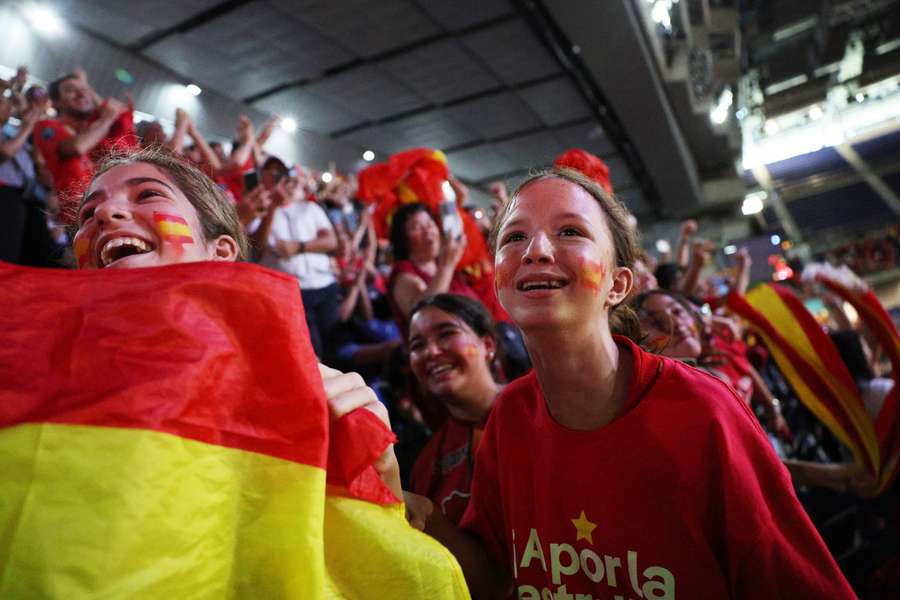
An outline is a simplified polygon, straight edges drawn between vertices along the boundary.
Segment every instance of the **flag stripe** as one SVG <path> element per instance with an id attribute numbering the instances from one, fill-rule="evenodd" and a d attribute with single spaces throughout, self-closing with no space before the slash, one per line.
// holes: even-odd
<path id="1" fill-rule="evenodd" d="M 161 234 L 165 236 L 178 236 L 185 237 L 191 241 L 193 241 L 191 229 L 187 225 L 165 221 L 162 221 L 157 223 L 158 228 Z"/>
<path id="2" fill-rule="evenodd" d="M 0 598 L 71 598 L 94 597 L 141 598 L 309 597 L 325 587 L 322 536 L 324 470 L 280 459 L 149 431 L 79 426 L 32 424 L 0 430 L 0 451 L 5 469 L 0 487 Z"/>
<path id="3" fill-rule="evenodd" d="M 188 222 L 183 218 L 179 216 L 166 213 L 154 212 L 153 215 L 154 220 L 158 223 L 169 221 L 170 222 L 184 225 L 188 226 Z"/>

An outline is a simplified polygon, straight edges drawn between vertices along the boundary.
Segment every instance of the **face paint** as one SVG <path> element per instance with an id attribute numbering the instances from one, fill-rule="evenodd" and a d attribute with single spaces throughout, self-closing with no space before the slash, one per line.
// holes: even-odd
<path id="1" fill-rule="evenodd" d="M 670 340 L 670 336 L 666 335 L 658 335 L 651 338 L 646 344 L 649 351 L 653 353 L 658 353 L 664 350 L 669 344 Z"/>
<path id="2" fill-rule="evenodd" d="M 581 264 L 580 274 L 580 282 L 583 287 L 590 289 L 596 292 L 600 292 L 604 273 L 603 266 L 598 263 L 584 259 Z"/>
<path id="3" fill-rule="evenodd" d="M 153 218 L 162 239 L 176 246 L 177 254 L 183 252 L 183 244 L 194 244 L 190 228 L 186 220 L 179 216 L 158 212 L 153 212 Z"/>
<path id="4" fill-rule="evenodd" d="M 498 265 L 494 272 L 495 282 L 495 288 L 498 289 L 512 286 L 512 278 L 510 270 L 502 265 Z"/>
<path id="5" fill-rule="evenodd" d="M 469 344 L 465 347 L 463 351 L 465 356 L 471 358 L 475 358 L 479 356 L 479 349 L 474 345 Z"/>
<path id="6" fill-rule="evenodd" d="M 87 237 L 80 237 L 76 236 L 73 246 L 73 251 L 79 268 L 84 268 L 89 260 L 89 254 L 90 242 Z"/>

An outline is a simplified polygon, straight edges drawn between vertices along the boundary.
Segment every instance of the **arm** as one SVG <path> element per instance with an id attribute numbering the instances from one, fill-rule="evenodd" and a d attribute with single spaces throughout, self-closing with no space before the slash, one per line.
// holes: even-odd
<path id="1" fill-rule="evenodd" d="M 329 227 L 318 230 L 316 236 L 313 240 L 302 242 L 291 240 L 277 240 L 276 245 L 282 257 L 287 258 L 293 255 L 301 253 L 328 253 L 334 251 L 337 247 L 337 237 L 333 229 Z"/>
<path id="2" fill-rule="evenodd" d="M 113 98 L 109 98 L 101 107 L 99 118 L 92 123 L 83 131 L 59 143 L 58 150 L 60 157 L 65 159 L 77 157 L 88 153 L 96 147 L 106 136 L 120 114 L 128 108 L 125 104 Z"/>
<path id="3" fill-rule="evenodd" d="M 700 275 L 710 255 L 711 246 L 711 242 L 699 240 L 693 243 L 690 263 L 685 273 L 677 284 L 677 288 L 685 294 L 692 295 L 699 281 Z"/>
<path id="4" fill-rule="evenodd" d="M 356 280 L 344 297 L 338 309 L 338 320 L 345 323 L 350 317 L 358 301 L 361 297 L 362 290 L 360 284 L 360 278 L 364 285 L 366 273 L 365 270 L 361 270 Z"/>
<path id="5" fill-rule="evenodd" d="M 444 239 L 440 253 L 437 259 L 437 269 L 435 275 L 427 286 L 422 279 L 412 274 L 402 272 L 396 279 L 391 290 L 395 302 L 406 319 L 415 303 L 423 298 L 448 291 L 454 275 L 456 267 L 465 249 L 465 238 L 457 240 Z"/>
<path id="6" fill-rule="evenodd" d="M 744 295 L 749 287 L 750 279 L 750 268 L 752 265 L 752 260 L 746 248 L 741 248 L 737 254 L 736 265 L 737 273 L 736 273 L 734 290 L 739 294 Z"/>
<path id="7" fill-rule="evenodd" d="M 221 170 L 222 166 L 221 162 L 216 154 L 209 145 L 204 137 L 196 127 L 192 119 L 188 121 L 187 131 L 197 146 L 203 156 L 205 161 L 212 168 L 213 172 L 217 172 Z"/>
<path id="8" fill-rule="evenodd" d="M 763 405 L 767 415 L 769 429 L 778 435 L 781 439 L 788 440 L 792 439 L 792 433 L 787 423 L 781 414 L 780 403 L 772 396 L 771 392 L 756 369 L 751 367 L 750 374 L 753 384 L 753 391 L 752 400 Z"/>
<path id="9" fill-rule="evenodd" d="M 181 153 L 183 149 L 184 139 L 191 121 L 189 116 L 182 108 L 177 108 L 175 120 L 176 124 L 172 137 L 167 141 L 166 146 L 175 153 Z"/>
<path id="10" fill-rule="evenodd" d="M 690 254 L 690 237 L 697 232 L 698 226 L 696 221 L 690 219 L 685 221 L 681 224 L 680 235 L 675 254 L 674 259 L 679 266 L 684 267 L 688 265 Z"/>
<path id="11" fill-rule="evenodd" d="M 21 150 L 31 134 L 35 124 L 39 119 L 42 113 L 40 107 L 35 106 L 26 111 L 21 117 L 21 125 L 15 136 L 0 143 L 0 163 L 10 159 Z"/>
<path id="12" fill-rule="evenodd" d="M 238 171 L 242 170 L 250 156 L 255 143 L 253 131 L 253 126 L 249 119 L 245 115 L 241 115 L 238 124 L 237 131 L 239 144 L 237 148 L 233 150 L 227 162 L 222 168 L 226 171 Z"/>
<path id="13" fill-rule="evenodd" d="M 273 133 L 274 128 L 280 117 L 277 115 L 270 118 L 265 124 L 256 138 L 256 145 L 261 151 Z"/>

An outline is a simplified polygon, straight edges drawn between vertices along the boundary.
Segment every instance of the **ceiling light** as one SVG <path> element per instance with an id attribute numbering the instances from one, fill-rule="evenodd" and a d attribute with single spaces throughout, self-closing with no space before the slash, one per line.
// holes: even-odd
<path id="1" fill-rule="evenodd" d="M 770 236 L 770 241 L 773 246 L 777 246 L 781 243 L 781 239 L 779 235 L 778 234 L 774 234 Z"/>
<path id="2" fill-rule="evenodd" d="M 776 121 L 770 119 L 765 122 L 764 128 L 766 135 L 773 135 L 777 134 L 780 130 L 780 128 Z"/>
<path id="3" fill-rule="evenodd" d="M 281 120 L 280 126 L 283 130 L 289 133 L 294 133 L 297 129 L 297 124 L 296 120 L 290 117 L 286 117 Z"/>
<path id="4" fill-rule="evenodd" d="M 329 172 L 325 172 L 321 174 L 321 179 L 325 184 L 330 183 L 333 179 L 333 175 Z"/>
<path id="5" fill-rule="evenodd" d="M 727 255 L 732 255 L 736 253 L 738 248 L 734 245 L 726 245 L 723 249 L 724 254 Z"/>
<path id="6" fill-rule="evenodd" d="M 202 92 L 201 88 L 195 84 L 192 83 L 185 86 L 186 91 L 190 94 L 194 96 L 199 96 Z"/>
<path id="7" fill-rule="evenodd" d="M 756 214 L 762 211 L 764 207 L 763 201 L 767 196 L 766 191 L 761 191 L 757 192 L 751 193 L 745 196 L 741 209 L 743 215 L 749 215 Z"/>
<path id="8" fill-rule="evenodd" d="M 862 102 L 865 100 L 865 96 L 864 94 L 860 92 L 855 95 L 855 100 L 858 102 Z"/>
<path id="9" fill-rule="evenodd" d="M 814 121 L 820 119 L 824 114 L 821 108 L 817 105 L 813 105 L 810 109 L 808 114 L 809 114 L 810 119 Z"/>
<path id="10" fill-rule="evenodd" d="M 671 247 L 668 241 L 664 239 L 658 239 L 655 244 L 656 251 L 662 254 L 666 254 L 671 251 Z"/>
<path id="11" fill-rule="evenodd" d="M 374 152 L 370 150 L 365 150 L 362 156 L 365 161 L 370 162 L 375 159 L 375 154 Z"/>
<path id="12" fill-rule="evenodd" d="M 53 34 L 61 32 L 63 28 L 61 20 L 53 9 L 44 5 L 30 4 L 24 8 L 24 14 L 33 27 L 38 30 L 47 33 Z"/>

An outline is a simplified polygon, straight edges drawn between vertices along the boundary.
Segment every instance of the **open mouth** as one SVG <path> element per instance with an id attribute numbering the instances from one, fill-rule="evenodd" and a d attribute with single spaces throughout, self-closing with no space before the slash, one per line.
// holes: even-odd
<path id="1" fill-rule="evenodd" d="M 560 289 L 568 285 L 568 281 L 561 279 L 551 279 L 553 280 L 532 281 L 520 282 L 517 286 L 518 291 L 547 290 Z"/>
<path id="2" fill-rule="evenodd" d="M 100 252 L 100 258 L 99 263 L 101 268 L 107 267 L 120 260 L 134 255 L 147 253 L 153 250 L 153 246 L 145 241 L 135 237 L 118 237 L 112 239 L 105 243 Z"/>

